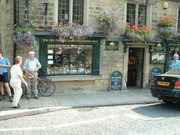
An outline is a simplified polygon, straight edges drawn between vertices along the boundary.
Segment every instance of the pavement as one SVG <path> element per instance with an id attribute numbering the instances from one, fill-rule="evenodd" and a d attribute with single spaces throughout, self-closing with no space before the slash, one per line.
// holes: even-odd
<path id="1" fill-rule="evenodd" d="M 138 104 L 142 104 L 155 103 L 160 102 L 159 100 L 151 96 L 150 90 L 140 89 L 130 89 L 119 92 L 106 92 L 86 91 L 66 92 L 58 92 L 54 93 L 54 95 L 50 97 L 40 97 L 38 100 L 36 99 L 27 100 L 26 97 L 22 97 L 20 101 L 20 105 L 23 107 L 20 109 L 14 109 L 10 106 L 13 104 L 8 101 L 8 97 L 6 97 L 6 99 L 2 101 L 0 101 L 0 120 L 4 120 L 14 118 L 25 116 L 35 115 L 50 112 L 68 109 L 73 108 L 94 107 L 107 106 L 123 105 Z"/>

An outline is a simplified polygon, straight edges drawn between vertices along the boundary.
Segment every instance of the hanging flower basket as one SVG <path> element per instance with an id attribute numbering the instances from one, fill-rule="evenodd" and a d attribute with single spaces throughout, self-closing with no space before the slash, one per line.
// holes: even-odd
<path id="1" fill-rule="evenodd" d="M 149 28 L 145 26 L 141 27 L 139 27 L 135 25 L 134 25 L 131 27 L 127 22 L 126 27 L 125 34 L 126 38 L 130 39 L 131 41 L 138 42 L 150 42 L 153 38 L 153 36 L 151 34 L 151 29 L 149 29 Z"/>
<path id="2" fill-rule="evenodd" d="M 75 39 L 81 40 L 86 38 L 90 37 L 93 33 L 94 32 L 92 28 L 90 28 L 86 25 L 82 24 L 84 25 L 80 25 L 75 23 L 70 24 L 72 23 L 65 24 L 61 23 L 57 26 L 54 26 L 53 29 L 53 35 L 58 36 L 60 40 L 64 41 L 66 39 L 70 40 Z"/>
<path id="3" fill-rule="evenodd" d="M 32 21 L 28 23 L 26 22 L 21 23 L 18 25 L 14 24 L 14 42 L 18 45 L 25 47 L 30 47 L 32 48 L 37 45 L 37 43 L 36 39 L 34 35 L 34 30 L 37 29 L 38 29 L 37 24 L 38 23 L 35 23 Z"/>
<path id="4" fill-rule="evenodd" d="M 102 13 L 98 16 L 97 20 L 99 24 L 101 30 L 106 34 L 108 34 L 108 33 L 116 30 L 117 28 L 117 24 L 118 18 L 115 14 L 111 12 L 112 13 L 104 12 L 100 12 Z"/>
<path id="5" fill-rule="evenodd" d="M 160 38 L 165 39 L 170 39 L 176 32 L 176 26 L 175 28 L 177 20 L 172 18 L 173 17 L 167 17 L 163 19 L 163 17 L 160 17 L 160 22 L 159 23 L 160 31 L 159 29 L 160 34 Z"/>

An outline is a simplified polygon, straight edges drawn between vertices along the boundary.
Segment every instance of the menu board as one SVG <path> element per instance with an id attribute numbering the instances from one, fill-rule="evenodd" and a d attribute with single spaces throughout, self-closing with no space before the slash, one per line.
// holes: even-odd
<path id="1" fill-rule="evenodd" d="M 113 72 L 111 75 L 110 82 L 110 90 L 113 91 L 118 91 L 122 90 L 122 74 L 120 72 L 116 71 L 117 72 Z"/>

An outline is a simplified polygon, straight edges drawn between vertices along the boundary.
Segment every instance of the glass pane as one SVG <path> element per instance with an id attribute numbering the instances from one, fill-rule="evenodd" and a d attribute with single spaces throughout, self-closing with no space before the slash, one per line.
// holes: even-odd
<path id="1" fill-rule="evenodd" d="M 147 7 L 143 5 L 139 5 L 138 19 L 138 22 L 139 26 L 143 26 L 146 25 L 146 11 Z"/>
<path id="2" fill-rule="evenodd" d="M 83 24 L 83 0 L 73 0 L 73 22 L 79 24 Z"/>
<path id="3" fill-rule="evenodd" d="M 93 49 L 92 45 L 48 45 L 48 51 L 47 49 L 48 54 L 47 63 L 48 63 L 47 68 L 48 75 L 74 74 L 92 74 L 92 61 Z"/>
<path id="4" fill-rule="evenodd" d="M 64 74 L 69 74 L 70 72 L 70 58 L 69 60 L 70 56 L 70 45 L 63 45 L 62 59 L 63 73 Z"/>
<path id="5" fill-rule="evenodd" d="M 178 18 L 178 32 L 180 32 L 180 11 L 179 9 Z"/>
<path id="6" fill-rule="evenodd" d="M 180 48 L 178 47 L 171 47 L 170 50 L 170 57 L 169 62 L 169 66 L 170 68 L 173 60 L 173 56 L 176 52 L 180 57 Z"/>
<path id="7" fill-rule="evenodd" d="M 47 55 L 48 59 L 47 57 L 47 74 L 50 75 L 51 73 L 51 75 L 55 74 L 54 61 L 54 45 L 48 45 L 47 50 L 48 57 Z"/>
<path id="8" fill-rule="evenodd" d="M 71 45 L 70 53 L 71 51 L 70 56 L 70 74 L 77 74 L 78 72 L 78 60 L 77 62 L 78 58 L 78 46 L 76 45 Z"/>
<path id="9" fill-rule="evenodd" d="M 58 20 L 59 22 L 68 23 L 69 21 L 69 0 L 59 0 L 58 7 Z"/>
<path id="10" fill-rule="evenodd" d="M 135 25 L 135 5 L 133 4 L 127 4 L 127 23 L 130 25 Z"/>
<path id="11" fill-rule="evenodd" d="M 55 45 L 54 48 L 54 62 L 55 74 L 62 74 L 63 69 L 62 62 L 62 52 L 63 46 L 61 45 Z"/>
<path id="12" fill-rule="evenodd" d="M 86 46 L 85 49 L 85 55 L 86 53 L 85 62 L 85 74 L 91 74 L 92 72 L 92 46 Z"/>

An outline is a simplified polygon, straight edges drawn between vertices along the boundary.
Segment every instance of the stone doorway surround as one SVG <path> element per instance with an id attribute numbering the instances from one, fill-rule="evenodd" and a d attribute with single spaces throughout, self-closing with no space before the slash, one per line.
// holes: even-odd
<path id="1" fill-rule="evenodd" d="M 143 68 L 144 66 L 143 71 L 143 79 L 142 88 L 149 88 L 149 79 L 150 63 L 149 61 L 150 59 L 149 46 L 143 45 L 145 46 L 140 46 L 136 45 L 136 46 L 128 46 L 127 50 L 128 51 L 124 52 L 124 59 L 123 74 L 123 82 L 122 80 L 123 84 L 122 83 L 123 87 L 123 90 L 126 90 L 127 89 L 127 85 L 128 71 L 128 67 L 129 53 L 129 49 L 130 47 L 133 48 L 144 48 L 144 61 Z"/>

